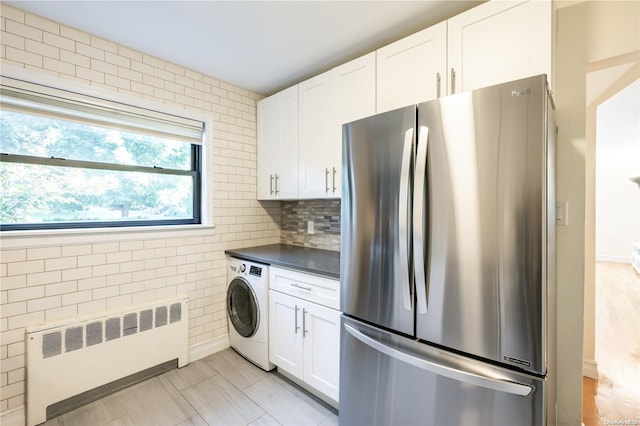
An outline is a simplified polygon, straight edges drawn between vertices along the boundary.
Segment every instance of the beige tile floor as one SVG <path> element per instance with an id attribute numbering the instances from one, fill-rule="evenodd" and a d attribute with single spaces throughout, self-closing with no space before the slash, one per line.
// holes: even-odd
<path id="1" fill-rule="evenodd" d="M 181 369 L 172 370 L 45 422 L 45 426 L 84 425 L 98 426 L 135 425 L 156 425 L 160 426 L 187 425 L 314 425 L 329 426 L 338 424 L 338 418 L 335 412 L 273 372 L 267 373 L 247 361 L 230 349 L 225 350 L 194 362 Z"/>

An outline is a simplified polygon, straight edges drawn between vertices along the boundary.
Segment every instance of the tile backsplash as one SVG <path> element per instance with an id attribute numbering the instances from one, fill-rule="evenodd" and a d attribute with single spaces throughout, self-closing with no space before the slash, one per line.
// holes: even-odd
<path id="1" fill-rule="evenodd" d="M 336 251 L 340 251 L 340 200 L 299 200 L 297 201 L 283 201 L 281 207 L 281 243 Z M 314 221 L 315 234 L 308 233 L 308 221 Z"/>

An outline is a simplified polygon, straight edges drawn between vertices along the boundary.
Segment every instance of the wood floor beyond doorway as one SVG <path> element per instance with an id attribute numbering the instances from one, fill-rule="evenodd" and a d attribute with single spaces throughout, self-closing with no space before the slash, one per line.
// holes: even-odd
<path id="1" fill-rule="evenodd" d="M 585 426 L 618 425 L 640 425 L 640 274 L 636 273 L 629 264 L 597 262 L 596 267 L 596 360 L 598 364 L 599 381 L 583 378 L 583 422 Z"/>

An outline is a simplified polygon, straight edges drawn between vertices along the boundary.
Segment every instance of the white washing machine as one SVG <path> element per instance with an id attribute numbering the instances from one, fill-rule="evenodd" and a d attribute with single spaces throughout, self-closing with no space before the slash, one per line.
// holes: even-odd
<path id="1" fill-rule="evenodd" d="M 231 347 L 247 359 L 266 371 L 272 370 L 275 366 L 269 362 L 268 339 L 268 266 L 261 264 L 231 257 L 227 257 L 228 266 L 227 275 L 228 280 L 227 301 L 227 312 L 229 328 L 229 338 Z"/>

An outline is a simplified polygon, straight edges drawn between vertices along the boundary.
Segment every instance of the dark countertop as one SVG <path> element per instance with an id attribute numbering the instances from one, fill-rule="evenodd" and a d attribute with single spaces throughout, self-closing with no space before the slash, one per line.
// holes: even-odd
<path id="1" fill-rule="evenodd" d="M 281 244 L 272 244 L 270 245 L 259 246 L 240 249 L 230 249 L 225 251 L 226 254 L 234 257 L 276 266 L 281 266 L 306 272 L 313 273 L 339 279 L 340 277 L 340 252 L 312 248 Z"/>

